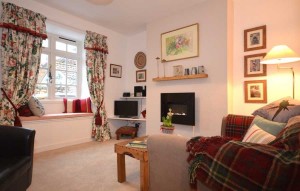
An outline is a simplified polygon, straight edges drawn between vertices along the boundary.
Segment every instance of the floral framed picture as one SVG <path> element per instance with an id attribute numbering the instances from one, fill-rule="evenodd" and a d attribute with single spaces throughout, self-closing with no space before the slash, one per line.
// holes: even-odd
<path id="1" fill-rule="evenodd" d="M 136 82 L 146 82 L 146 70 L 137 70 L 136 73 Z"/>
<path id="2" fill-rule="evenodd" d="M 167 32 L 161 34 L 161 59 L 167 61 L 177 60 L 182 59 L 190 58 L 199 56 L 199 27 L 198 23 L 191 25 Z"/>
<path id="3" fill-rule="evenodd" d="M 113 64 L 110 64 L 110 77 L 112 77 L 121 78 L 122 76 L 122 66 Z"/>
<path id="4" fill-rule="evenodd" d="M 262 26 L 261 26 L 249 29 L 244 30 L 244 52 L 247 51 L 262 49 L 265 49 L 266 47 L 266 25 Z"/>
<path id="5" fill-rule="evenodd" d="M 260 63 L 260 62 L 266 54 L 264 53 L 260 53 L 262 54 L 257 54 L 244 56 L 244 77 L 251 77 L 266 76 L 267 74 L 267 65 L 263 64 Z"/>
<path id="6" fill-rule="evenodd" d="M 267 103 L 267 81 L 265 80 L 255 80 L 251 81 L 245 81 L 244 83 L 244 87 L 245 103 Z"/>

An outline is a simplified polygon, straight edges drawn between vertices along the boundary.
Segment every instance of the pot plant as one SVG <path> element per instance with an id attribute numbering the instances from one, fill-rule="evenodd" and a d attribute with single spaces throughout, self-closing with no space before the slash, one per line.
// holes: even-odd
<path id="1" fill-rule="evenodd" d="M 173 115 L 172 110 L 173 109 L 169 108 L 169 113 L 168 111 L 167 116 L 163 116 L 162 119 L 163 124 L 161 126 L 161 128 L 160 128 L 163 133 L 172 134 L 175 128 L 172 123 L 172 117 Z"/>

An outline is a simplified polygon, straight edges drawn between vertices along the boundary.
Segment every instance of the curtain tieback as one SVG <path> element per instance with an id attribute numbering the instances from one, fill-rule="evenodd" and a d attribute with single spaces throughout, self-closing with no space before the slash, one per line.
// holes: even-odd
<path id="1" fill-rule="evenodd" d="M 22 124 L 20 119 L 17 114 L 18 112 L 17 108 L 16 107 L 10 99 L 2 87 L 1 90 L 6 98 L 13 107 L 15 111 L 15 115 L 14 126 L 22 127 Z"/>
<path id="2" fill-rule="evenodd" d="M 100 114 L 100 107 L 97 108 L 97 113 L 95 119 L 95 125 L 100 126 L 102 125 L 102 118 Z"/>

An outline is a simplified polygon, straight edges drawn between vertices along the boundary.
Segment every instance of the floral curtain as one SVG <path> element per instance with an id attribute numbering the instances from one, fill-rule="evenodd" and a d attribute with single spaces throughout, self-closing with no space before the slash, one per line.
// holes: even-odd
<path id="1" fill-rule="evenodd" d="M 91 98 L 91 100 L 96 108 L 92 124 L 92 137 L 97 141 L 105 141 L 111 139 L 111 133 L 108 124 L 105 107 L 104 100 L 104 88 L 106 63 L 108 51 L 108 48 L 106 43 L 107 37 L 87 30 L 84 45 L 86 52 L 87 79 Z"/>
<path id="2" fill-rule="evenodd" d="M 40 14 L 24 8 L 15 5 L 11 3 L 2 2 L 0 23 L 1 37 L 1 69 L 2 81 L 1 86 L 14 105 L 18 108 L 28 101 L 34 92 L 35 87 L 39 71 L 42 44 L 42 40 L 47 38 L 45 22 L 47 18 Z M 0 125 L 13 125 L 16 114 L 12 106 L 4 96 L 1 96 L 0 103 Z"/>

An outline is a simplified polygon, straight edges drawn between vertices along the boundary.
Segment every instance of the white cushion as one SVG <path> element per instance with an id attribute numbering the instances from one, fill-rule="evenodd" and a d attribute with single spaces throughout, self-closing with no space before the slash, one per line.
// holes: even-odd
<path id="1" fill-rule="evenodd" d="M 32 96 L 29 101 L 28 104 L 29 107 L 32 113 L 36 116 L 41 116 L 45 114 L 45 110 L 43 106 L 39 100 L 33 96 Z"/>

